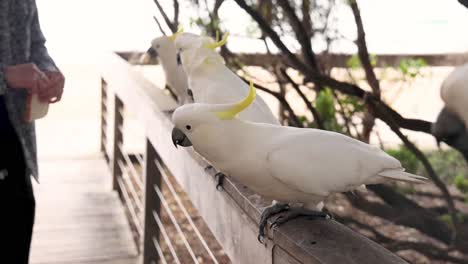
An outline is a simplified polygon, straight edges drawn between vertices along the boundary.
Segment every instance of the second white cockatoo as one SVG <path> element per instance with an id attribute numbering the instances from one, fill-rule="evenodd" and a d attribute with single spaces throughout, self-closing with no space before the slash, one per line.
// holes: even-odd
<path id="1" fill-rule="evenodd" d="M 250 87 L 244 81 L 226 66 L 223 57 L 218 54 L 215 49 L 225 44 L 227 40 L 228 34 L 226 33 L 220 41 L 215 41 L 211 38 L 188 33 L 179 34 L 174 42 L 181 62 L 188 79 L 189 88 L 193 95 L 194 102 L 198 103 L 219 104 L 233 102 L 242 99 L 244 95 L 248 93 Z M 279 122 L 263 99 L 259 95 L 248 110 L 242 112 L 239 117 L 241 119 L 259 123 L 280 124 Z"/>
<path id="2" fill-rule="evenodd" d="M 366 184 L 376 184 L 394 181 L 417 183 L 424 182 L 426 178 L 405 172 L 400 162 L 380 149 L 339 133 L 309 128 L 298 128 L 246 121 L 239 118 L 255 101 L 255 89 L 251 85 L 249 95 L 239 103 L 223 104 L 187 104 L 176 109 L 172 117 L 175 127 L 172 132 L 173 143 L 184 147 L 191 146 L 215 167 L 261 195 L 279 202 L 271 206 L 263 212 L 258 237 L 264 236 L 264 228 L 269 216 L 283 210 L 290 212 L 289 216 L 284 216 L 275 224 L 280 224 L 299 215 L 311 215 L 317 217 L 326 217 L 325 213 L 305 209 L 314 209 L 329 196 L 334 193 L 350 191 Z M 303 203 L 304 208 L 288 208 L 286 204 Z"/>
<path id="3" fill-rule="evenodd" d="M 174 35 L 170 36 L 163 36 L 153 39 L 150 47 L 147 52 L 147 55 L 154 58 L 158 57 L 162 67 L 164 71 L 165 76 L 167 85 L 176 96 L 179 104 L 183 104 L 192 101 L 190 95 L 188 88 L 187 77 L 180 63 L 177 63 L 177 54 L 175 44 L 175 40 L 178 35 L 182 33 L 182 29 L 179 29 Z"/>
<path id="4" fill-rule="evenodd" d="M 445 105 L 444 106 L 432 128 L 432 133 L 436 138 L 438 142 L 443 141 L 457 149 L 463 153 L 468 159 L 468 63 L 457 68 L 445 78 L 441 86 L 441 97 Z"/>

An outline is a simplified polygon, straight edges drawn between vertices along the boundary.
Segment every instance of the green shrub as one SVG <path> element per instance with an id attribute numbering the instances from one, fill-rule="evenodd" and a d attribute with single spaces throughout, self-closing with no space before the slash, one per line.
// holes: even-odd
<path id="1" fill-rule="evenodd" d="M 468 193 L 468 180 L 464 175 L 460 174 L 454 178 L 454 183 L 457 188 L 462 192 L 466 194 Z"/>

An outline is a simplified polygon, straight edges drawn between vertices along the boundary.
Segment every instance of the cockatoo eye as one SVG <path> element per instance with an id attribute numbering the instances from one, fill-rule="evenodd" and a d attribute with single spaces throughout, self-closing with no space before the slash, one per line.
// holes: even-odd
<path id="1" fill-rule="evenodd" d="M 160 44 L 157 44 L 156 47 L 156 49 L 159 49 L 160 48 Z"/>
<path id="2" fill-rule="evenodd" d="M 186 129 L 189 130 L 191 130 L 192 126 L 191 128 L 191 125 L 186 125 Z"/>

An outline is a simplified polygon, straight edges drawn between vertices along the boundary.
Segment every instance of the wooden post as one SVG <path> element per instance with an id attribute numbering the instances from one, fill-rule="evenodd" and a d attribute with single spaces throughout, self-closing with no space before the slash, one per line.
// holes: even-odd
<path id="1" fill-rule="evenodd" d="M 161 206 L 160 199 L 156 193 L 154 187 L 155 185 L 161 188 L 161 173 L 155 163 L 158 158 L 158 155 L 155 150 L 150 141 L 147 138 L 146 143 L 145 168 L 144 172 L 145 184 L 144 209 L 144 217 L 143 252 L 143 264 L 147 264 L 158 263 L 159 258 L 153 240 L 154 239 L 159 242 L 159 229 L 155 221 L 153 213 L 160 215 L 160 210 Z"/>
<path id="2" fill-rule="evenodd" d="M 123 108 L 123 103 L 118 96 L 114 94 L 114 107 L 113 111 L 114 115 L 113 131 L 112 160 L 112 186 L 113 190 L 119 190 L 118 178 L 122 176 L 122 172 L 120 167 L 118 163 L 120 160 L 124 160 L 122 154 L 118 146 L 123 143 L 123 133 L 121 129 L 123 129 L 123 118 L 122 114 Z M 119 193 L 120 195 L 120 190 Z"/>
<path id="3" fill-rule="evenodd" d="M 107 162 L 109 162 L 109 156 L 107 152 L 106 146 L 107 142 L 108 139 L 106 135 L 107 129 L 107 120 L 108 116 L 107 105 L 108 101 L 107 92 L 107 84 L 103 78 L 101 78 L 101 120 L 100 127 L 101 133 L 100 142 L 101 140 L 100 149 L 103 154 Z"/>

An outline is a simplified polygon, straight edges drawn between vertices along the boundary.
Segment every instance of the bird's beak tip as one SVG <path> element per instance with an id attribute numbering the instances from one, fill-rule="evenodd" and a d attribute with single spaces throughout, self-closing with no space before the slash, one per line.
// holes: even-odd
<path id="1" fill-rule="evenodd" d="M 148 49 L 146 53 L 152 58 L 156 58 L 158 55 L 156 50 L 152 47 L 148 48 Z"/>
<path id="2" fill-rule="evenodd" d="M 192 145 L 192 144 L 185 134 L 179 129 L 175 127 L 172 132 L 172 135 L 171 135 L 173 143 L 176 148 L 178 148 L 178 145 L 183 147 L 187 147 Z"/>

